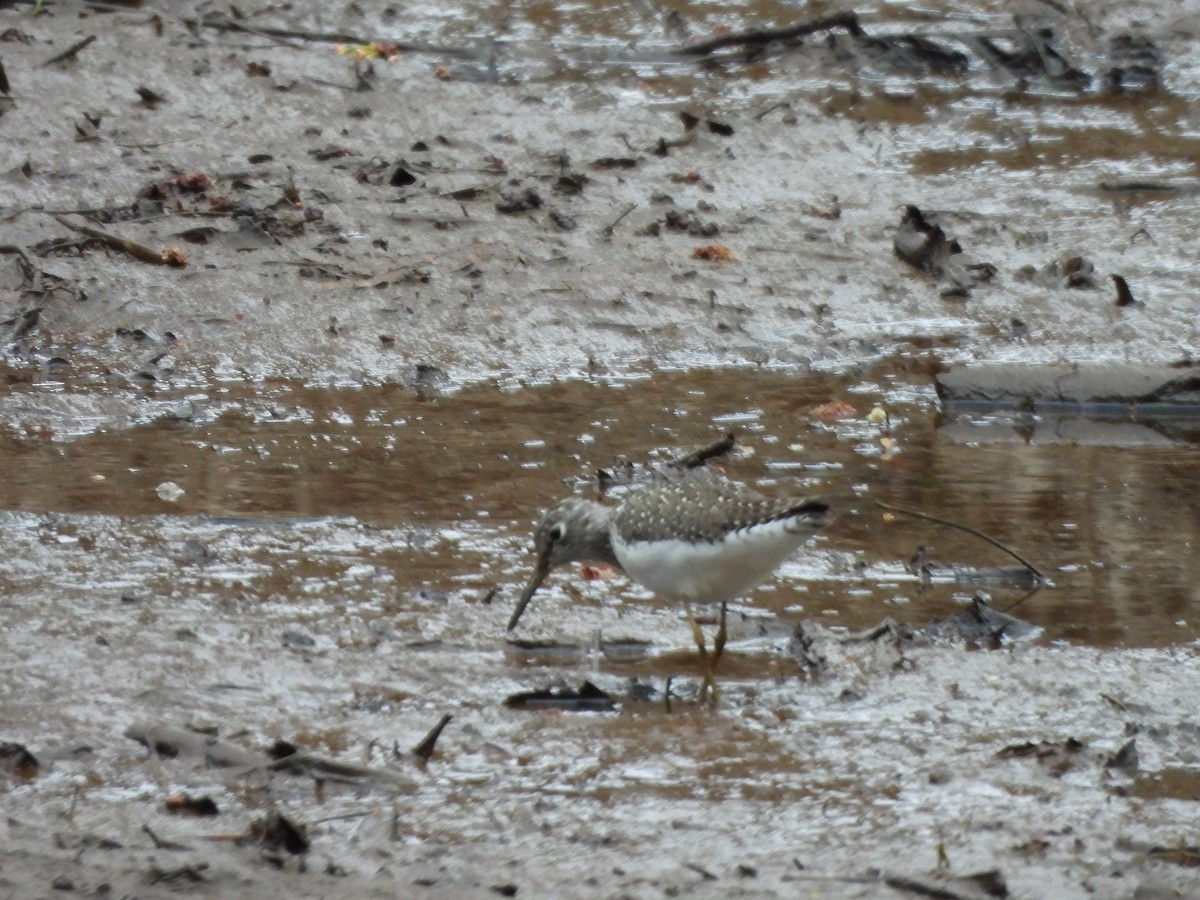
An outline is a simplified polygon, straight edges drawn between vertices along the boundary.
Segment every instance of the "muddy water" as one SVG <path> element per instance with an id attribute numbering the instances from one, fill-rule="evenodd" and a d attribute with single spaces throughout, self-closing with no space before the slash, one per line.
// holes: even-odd
<path id="1" fill-rule="evenodd" d="M 878 509 L 875 500 L 923 511 L 976 528 L 1025 556 L 1054 582 L 1021 603 L 1019 614 L 1045 629 L 1045 638 L 1097 645 L 1160 646 L 1185 642 L 1200 634 L 1200 595 L 1193 552 L 1200 535 L 1199 442 L 1179 424 L 1159 428 L 1125 421 L 940 413 L 926 380 L 884 369 L 858 381 L 747 368 L 533 385 L 487 385 L 444 394 L 418 394 L 393 386 L 333 390 L 286 383 L 147 396 L 168 412 L 148 424 L 71 436 L 69 423 L 41 416 L 35 392 L 0 439 L 6 464 L 0 508 L 34 514 L 42 538 L 21 550 L 34 554 L 17 570 L 0 566 L 0 588 L 20 587 L 51 602 L 62 578 L 40 554 L 61 555 L 61 544 L 82 541 L 94 551 L 79 564 L 99 572 L 104 535 L 141 534 L 171 560 L 225 573 L 206 581 L 207 602 L 293 602 L 295 593 L 350 593 L 389 614 L 416 621 L 452 597 L 480 603 L 495 588 L 488 615 L 502 620 L 527 572 L 529 535 L 539 511 L 568 491 L 594 492 L 594 471 L 622 454 L 636 462 L 661 460 L 733 430 L 742 449 L 724 464 L 729 475 L 767 491 L 829 495 L 843 515 L 772 582 L 739 607 L 744 642 L 765 634 L 764 650 L 802 618 L 855 629 L 889 616 L 916 624 L 952 614 L 980 588 L 1002 609 L 1024 597 L 1025 585 L 1004 579 L 970 583 L 970 567 L 1016 567 L 1014 560 L 970 534 Z M 517 636 L 574 646 L 594 636 L 658 644 L 659 652 L 687 649 L 677 612 L 622 581 L 585 582 L 564 571 L 535 600 Z M 88 584 L 83 567 L 74 575 L 93 596 L 144 591 L 136 571 L 104 575 L 121 589 Z M 456 623 L 450 614 L 440 628 L 457 639 L 486 640 L 479 621 Z M 932 584 L 914 577 L 906 565 L 920 544 L 935 567 Z M 870 423 L 865 416 L 878 402 L 889 412 L 890 424 Z M 830 419 L 819 407 L 847 403 L 841 419 Z M 159 495 L 165 482 L 183 490 L 173 501 Z"/>

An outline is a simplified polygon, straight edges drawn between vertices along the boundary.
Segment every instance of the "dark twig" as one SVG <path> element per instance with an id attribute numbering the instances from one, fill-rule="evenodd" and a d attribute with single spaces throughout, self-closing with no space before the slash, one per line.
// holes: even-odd
<path id="1" fill-rule="evenodd" d="M 634 202 L 626 209 L 612 222 L 603 229 L 603 234 L 607 237 L 611 237 L 616 226 L 625 218 L 637 208 L 638 204 Z"/>
<path id="2" fill-rule="evenodd" d="M 1137 303 L 1125 278 L 1117 274 L 1109 275 L 1115 285 L 1117 294 L 1115 305 L 1119 307 L 1124 307 L 1137 304 Z"/>
<path id="3" fill-rule="evenodd" d="M 736 442 L 734 434 L 730 431 L 719 440 L 671 461 L 674 466 L 687 469 L 698 468 L 704 465 L 709 459 L 727 454 L 734 448 Z"/>
<path id="4" fill-rule="evenodd" d="M 385 43 L 403 53 L 424 53 L 465 58 L 472 58 L 476 55 L 471 51 L 459 48 L 401 42 L 367 37 L 345 33 L 328 33 L 245 25 L 223 17 L 210 16 L 200 20 L 187 20 L 190 24 L 222 31 L 237 31 L 274 39 L 307 41 L 321 43 L 346 44 L 369 44 L 374 42 Z"/>
<path id="5" fill-rule="evenodd" d="M 264 768 L 269 771 L 289 772 L 310 777 L 319 783 L 326 781 L 341 783 L 355 783 L 388 777 L 383 773 L 365 767 L 341 763 L 312 754 L 300 752 L 269 762 Z"/>
<path id="6" fill-rule="evenodd" d="M 96 40 L 96 35 L 93 34 L 79 41 L 61 53 L 45 61 L 42 66 L 47 66 L 68 60 L 73 58 L 83 49 Z"/>
<path id="7" fill-rule="evenodd" d="M 31 262 L 24 248 L 18 245 L 5 244 L 7 245 L 0 245 L 0 254 L 14 254 L 18 256 L 24 276 L 23 286 L 27 284 L 32 284 L 35 276 L 40 272 Z"/>
<path id="8" fill-rule="evenodd" d="M 782 108 L 788 108 L 789 104 L 788 101 L 784 100 L 772 104 L 766 108 L 755 114 L 754 118 L 759 121 L 775 110 Z"/>
<path id="9" fill-rule="evenodd" d="M 1035 578 L 1041 581 L 1047 581 L 1045 577 L 1032 563 L 1010 548 L 984 533 L 969 526 L 921 512 L 900 507 L 877 500 L 876 505 L 883 509 L 911 516 L 961 530 L 977 537 L 991 544 L 1014 558 L 1029 570 Z"/>
<path id="10" fill-rule="evenodd" d="M 845 12 L 815 18 L 795 26 L 775 29 L 758 29 L 724 35 L 705 42 L 682 47 L 675 51 L 680 56 L 704 56 L 729 47 L 759 48 L 773 42 L 789 41 L 813 33 L 840 27 L 845 28 L 857 34 L 862 32 L 857 15 L 852 12 Z"/>
<path id="11" fill-rule="evenodd" d="M 93 239 L 98 240 L 112 248 L 126 253 L 141 261 L 157 265 L 179 265 L 171 257 L 163 253 L 136 242 L 85 226 L 73 223 L 61 216 L 57 215 L 53 217 L 65 227 Z"/>
<path id="12" fill-rule="evenodd" d="M 412 754 L 423 762 L 427 762 L 431 757 L 435 749 L 436 744 L 443 730 L 452 719 L 452 715 L 444 714 L 440 720 L 420 742 L 412 748 Z"/>
<path id="13" fill-rule="evenodd" d="M 154 843 L 156 849 L 178 851 L 191 849 L 185 845 L 159 838 L 151 828 L 147 825 L 143 824 L 142 829 L 151 839 Z"/>

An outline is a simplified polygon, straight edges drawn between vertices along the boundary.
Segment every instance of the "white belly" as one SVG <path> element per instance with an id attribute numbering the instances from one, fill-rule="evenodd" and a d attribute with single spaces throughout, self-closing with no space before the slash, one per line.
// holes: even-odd
<path id="1" fill-rule="evenodd" d="M 610 535 L 614 552 L 623 569 L 631 578 L 663 598 L 677 601 L 686 599 L 700 603 L 717 603 L 742 597 L 764 580 L 808 537 L 808 530 L 800 534 L 787 530 L 785 521 L 777 521 L 729 534 L 721 543 L 690 543 L 678 540 L 624 543 L 616 533 Z"/>

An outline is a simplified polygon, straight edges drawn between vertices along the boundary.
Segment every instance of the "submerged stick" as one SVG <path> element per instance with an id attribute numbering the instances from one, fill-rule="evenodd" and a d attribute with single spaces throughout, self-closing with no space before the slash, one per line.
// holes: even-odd
<path id="1" fill-rule="evenodd" d="M 876 500 L 876 505 L 883 509 L 911 516 L 946 526 L 955 528 L 975 536 L 991 544 L 1011 556 L 1024 566 L 1039 580 L 1043 582 L 1047 580 L 1043 573 L 1029 561 L 1015 551 L 988 535 L 967 525 L 938 517 L 918 511 L 897 506 Z"/>

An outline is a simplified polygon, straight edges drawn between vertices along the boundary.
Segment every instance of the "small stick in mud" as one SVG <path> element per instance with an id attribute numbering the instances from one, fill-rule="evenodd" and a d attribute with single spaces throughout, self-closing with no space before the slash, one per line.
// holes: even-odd
<path id="1" fill-rule="evenodd" d="M 626 209 L 612 222 L 603 229 L 603 233 L 606 238 L 611 238 L 615 227 L 625 218 L 637 208 L 638 204 L 634 202 Z"/>
<path id="2" fill-rule="evenodd" d="M 412 754 L 423 762 L 427 762 L 433 754 L 437 741 L 445 727 L 452 719 L 451 714 L 444 714 L 439 721 L 421 741 L 412 748 Z"/>
<path id="3" fill-rule="evenodd" d="M 34 277 L 40 272 L 32 263 L 24 248 L 18 245 L 12 244 L 0 245 L 0 254 L 14 254 L 18 256 L 23 273 L 24 279 L 22 286 L 34 284 Z"/>
<path id="4" fill-rule="evenodd" d="M 82 50 L 96 40 L 96 35 L 93 34 L 77 42 L 61 53 L 45 61 L 42 65 L 47 66 L 72 59 Z"/>
<path id="5" fill-rule="evenodd" d="M 179 851 L 192 849 L 185 845 L 161 839 L 155 833 L 147 824 L 143 824 L 142 829 L 151 839 L 157 849 Z"/>
<path id="6" fill-rule="evenodd" d="M 161 252 L 132 241 L 86 226 L 75 224 L 59 215 L 54 215 L 55 219 L 66 228 L 102 242 L 108 246 L 128 254 L 139 260 L 156 265 L 169 265 L 173 267 L 181 267 L 186 265 L 186 260 L 176 248 L 169 248 Z"/>
<path id="7" fill-rule="evenodd" d="M 184 19 L 185 24 L 192 28 L 205 27 L 220 31 L 237 31 L 271 39 L 307 41 L 311 42 L 356 45 L 366 45 L 374 43 L 385 43 L 402 53 L 423 53 L 462 58 L 471 58 L 476 54 L 464 48 L 385 40 L 344 33 L 334 32 L 314 32 L 301 30 L 248 25 L 215 13 L 198 19 Z"/>
<path id="8" fill-rule="evenodd" d="M 980 538 L 998 548 L 1014 558 L 1029 570 L 1034 577 L 1043 582 L 1047 580 L 1043 574 L 1030 562 L 1018 553 L 991 537 L 969 526 L 918 511 L 897 506 L 876 500 L 876 505 L 888 511 L 900 513 L 961 530 Z"/>
<path id="9" fill-rule="evenodd" d="M 671 464 L 679 468 L 689 469 L 702 467 L 709 459 L 727 454 L 734 448 L 736 441 L 734 434 L 730 432 L 724 435 L 721 439 L 673 460 Z"/>
<path id="10" fill-rule="evenodd" d="M 1137 305 L 1138 301 L 1134 297 L 1130 288 L 1126 280 L 1123 276 L 1113 273 L 1110 277 L 1114 283 L 1117 293 L 1115 305 L 1119 307 L 1124 307 L 1133 305 Z"/>
<path id="11" fill-rule="evenodd" d="M 774 42 L 789 41 L 817 32 L 840 27 L 845 28 L 856 34 L 862 31 L 857 15 L 853 11 L 818 17 L 795 26 L 775 29 L 758 29 L 728 34 L 703 42 L 682 47 L 675 51 L 680 56 L 705 56 L 730 47 L 745 47 L 749 49 L 757 49 Z"/>

